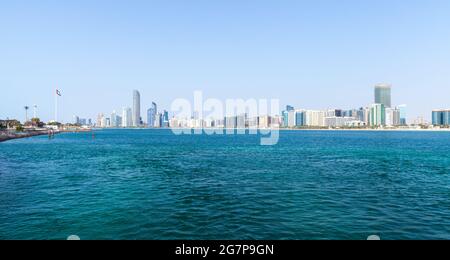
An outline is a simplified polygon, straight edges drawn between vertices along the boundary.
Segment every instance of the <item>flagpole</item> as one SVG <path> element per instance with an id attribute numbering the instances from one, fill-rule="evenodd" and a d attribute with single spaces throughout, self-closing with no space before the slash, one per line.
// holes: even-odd
<path id="1" fill-rule="evenodd" d="M 55 122 L 59 121 L 58 120 L 58 114 L 57 112 L 58 106 L 57 100 L 58 101 L 57 95 L 58 97 L 57 93 L 57 89 L 56 88 L 54 95 L 55 93 Z"/>

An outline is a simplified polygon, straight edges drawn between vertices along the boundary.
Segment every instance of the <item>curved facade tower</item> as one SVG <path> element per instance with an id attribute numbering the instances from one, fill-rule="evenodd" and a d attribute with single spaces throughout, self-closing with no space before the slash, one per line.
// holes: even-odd
<path id="1" fill-rule="evenodd" d="M 140 101 L 140 95 L 139 91 L 135 90 L 133 92 L 133 106 L 132 119 L 133 127 L 139 127 L 141 124 L 141 117 L 140 108 L 141 110 Z"/>

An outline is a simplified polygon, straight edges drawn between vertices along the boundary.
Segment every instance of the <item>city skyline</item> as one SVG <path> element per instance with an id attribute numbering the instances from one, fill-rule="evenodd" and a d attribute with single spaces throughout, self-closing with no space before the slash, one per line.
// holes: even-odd
<path id="1" fill-rule="evenodd" d="M 123 106 L 133 106 L 124 100 L 134 88 L 141 90 L 141 117 L 146 111 L 154 100 L 159 106 L 168 108 L 174 98 L 189 97 L 194 90 L 203 90 L 207 96 L 218 98 L 277 98 L 284 104 L 310 108 L 353 108 L 373 102 L 368 93 L 377 82 L 386 82 L 393 85 L 392 99 L 408 105 L 409 118 L 424 117 L 431 122 L 430 110 L 450 107 L 450 80 L 448 76 L 450 53 L 447 48 L 450 44 L 449 18 L 446 11 L 450 8 L 449 1 L 407 2 L 378 1 L 371 3 L 350 0 L 340 4 L 335 1 L 307 2 L 286 0 L 282 2 L 228 1 L 214 4 L 206 1 L 186 1 L 158 2 L 136 1 L 125 2 L 95 1 L 61 2 L 51 1 L 22 4 L 13 2 L 4 3 L 0 12 L 0 22 L 9 26 L 1 26 L 0 33 L 6 41 L 0 42 L 2 57 L 0 83 L 3 99 L 0 103 L 0 118 L 24 118 L 23 107 L 38 105 L 37 115 L 45 121 L 53 120 L 53 95 L 55 88 L 62 89 L 59 116 L 65 122 L 71 122 L 73 115 L 96 120 L 98 111 L 121 111 Z"/>
<path id="2" fill-rule="evenodd" d="M 299 126 L 338 126 L 353 122 L 352 126 L 401 126 L 421 124 L 442 125 L 448 125 L 448 123 L 435 123 L 438 122 L 449 122 L 436 119 L 435 111 L 449 111 L 450 109 L 433 109 L 429 120 L 424 117 L 410 118 L 408 115 L 408 107 L 406 104 L 396 105 L 392 105 L 392 85 L 383 83 L 374 85 L 373 101 L 365 105 L 361 105 L 353 108 L 341 107 L 314 110 L 306 108 L 296 109 L 291 105 L 286 105 L 286 109 L 274 115 L 278 117 L 280 126 L 288 127 Z M 111 114 L 101 112 L 97 114 L 97 120 L 93 122 L 92 118 L 83 118 L 77 115 L 73 115 L 72 120 L 67 122 L 59 122 L 100 127 L 147 127 L 151 128 L 158 127 L 168 128 L 171 119 L 179 120 L 182 119 L 199 119 L 195 117 L 198 111 L 192 111 L 192 115 L 187 118 L 175 117 L 174 111 L 169 112 L 165 109 L 158 111 L 158 106 L 155 102 L 151 102 L 151 106 L 148 109 L 142 108 L 140 103 L 141 97 L 139 90 L 132 90 L 132 108 L 126 106 L 122 107 L 122 113 L 118 114 L 114 108 Z M 309 112 L 319 112 L 322 123 L 311 124 L 311 117 L 315 117 L 318 115 L 312 116 Z M 220 119 L 228 120 L 225 115 L 219 118 L 205 117 L 201 120 L 216 120 Z M 56 106 L 57 98 L 61 96 L 61 91 L 57 90 L 57 96 L 55 96 L 55 110 L 60 108 Z M 25 117 L 27 118 L 24 122 L 28 121 L 28 114 L 29 106 L 25 106 Z M 37 105 L 33 105 L 33 118 L 37 115 Z M 298 119 L 299 116 L 298 111 L 308 113 L 301 115 L 302 119 Z M 329 121 L 330 117 L 334 117 L 340 120 L 333 119 L 333 123 Z M 256 117 L 266 116 L 269 114 L 260 114 Z M 338 118 L 345 118 L 350 119 L 342 121 Z M 141 115 L 144 110 L 145 118 Z M 352 118 L 360 122 L 351 121 Z M 299 120 L 305 123 L 298 124 Z M 316 117 L 313 122 L 318 122 Z M 55 120 L 48 120 L 49 123 Z M 233 116 L 241 116 L 237 114 Z"/>

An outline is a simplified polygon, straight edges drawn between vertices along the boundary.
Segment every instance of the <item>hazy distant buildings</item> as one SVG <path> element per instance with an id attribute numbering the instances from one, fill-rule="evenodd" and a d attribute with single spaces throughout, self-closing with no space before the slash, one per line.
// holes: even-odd
<path id="1" fill-rule="evenodd" d="M 140 99 L 140 95 L 139 91 L 135 90 L 133 92 L 133 102 L 132 121 L 132 126 L 135 127 L 139 127 L 141 124 L 141 116 L 140 109 L 141 111 Z"/>
<path id="2" fill-rule="evenodd" d="M 385 108 L 391 108 L 391 85 L 385 84 L 380 84 L 375 86 L 375 104 L 383 104 Z"/>
<path id="3" fill-rule="evenodd" d="M 74 115 L 73 118 L 73 122 L 72 123 L 76 125 L 80 124 L 80 118 L 78 116 Z"/>

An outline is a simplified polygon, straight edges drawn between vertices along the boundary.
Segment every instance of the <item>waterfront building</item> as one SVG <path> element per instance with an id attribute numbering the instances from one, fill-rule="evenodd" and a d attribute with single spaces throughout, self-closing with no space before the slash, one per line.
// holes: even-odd
<path id="1" fill-rule="evenodd" d="M 305 115 L 306 113 L 306 126 L 315 127 L 323 127 L 325 126 L 325 122 L 324 120 L 326 116 L 326 112 L 324 111 L 306 110 Z"/>
<path id="2" fill-rule="evenodd" d="M 132 122 L 132 112 L 131 108 L 127 107 L 124 107 L 122 113 L 122 127 L 126 128 L 128 127 L 132 127 L 133 123 Z"/>
<path id="3" fill-rule="evenodd" d="M 102 127 L 103 117 L 104 119 L 104 115 L 105 114 L 101 113 L 99 115 L 98 113 L 96 126 L 98 127 Z"/>
<path id="4" fill-rule="evenodd" d="M 365 115 L 366 111 L 362 106 L 358 111 L 357 109 L 356 116 L 356 120 L 358 120 L 364 122 L 365 122 Z"/>
<path id="5" fill-rule="evenodd" d="M 288 127 L 292 128 L 296 126 L 296 113 L 298 113 L 294 110 L 290 110 L 292 111 L 288 111 Z"/>
<path id="6" fill-rule="evenodd" d="M 265 116 L 260 116 L 259 119 L 259 123 L 258 121 L 259 128 L 269 128 L 271 123 L 271 119 L 269 115 L 268 117 L 267 115 Z"/>
<path id="7" fill-rule="evenodd" d="M 391 108 L 386 108 L 386 125 L 391 127 L 395 126 L 399 126 L 401 125 L 400 118 L 400 110 L 396 108 L 395 109 Z"/>
<path id="8" fill-rule="evenodd" d="M 253 129 L 258 128 L 259 124 L 259 117 L 249 117 L 247 120 L 247 124 L 248 128 L 252 128 Z"/>
<path id="9" fill-rule="evenodd" d="M 383 104 L 385 108 L 391 108 L 391 85 L 387 84 L 379 84 L 375 86 L 375 104 Z"/>
<path id="10" fill-rule="evenodd" d="M 325 117 L 343 117 L 344 115 L 344 111 L 341 109 L 327 109 L 329 110 L 325 111 Z"/>
<path id="11" fill-rule="evenodd" d="M 110 121 L 111 119 L 111 125 L 109 126 L 114 127 L 118 127 L 117 116 L 115 109 L 111 114 Z"/>
<path id="12" fill-rule="evenodd" d="M 367 126 L 371 125 L 370 124 L 371 110 L 369 107 L 365 107 L 367 108 L 364 108 L 364 118 L 363 123 L 364 121 Z"/>
<path id="13" fill-rule="evenodd" d="M 370 109 L 370 126 L 385 126 L 386 124 L 386 112 L 384 104 L 373 104 Z"/>
<path id="14" fill-rule="evenodd" d="M 299 127 L 307 125 L 306 124 L 306 112 L 303 110 L 298 110 L 296 111 L 295 120 L 295 126 Z"/>
<path id="15" fill-rule="evenodd" d="M 432 113 L 432 124 L 435 126 L 450 126 L 450 109 L 439 109 L 437 110 L 433 110 Z"/>
<path id="16" fill-rule="evenodd" d="M 147 121 L 148 127 L 153 127 L 155 126 L 155 122 L 157 113 L 157 104 L 154 102 L 153 101 L 151 106 L 147 111 Z"/>
<path id="17" fill-rule="evenodd" d="M 285 110 L 287 111 L 283 111 L 282 114 L 282 127 L 288 127 L 289 125 L 289 111 Z"/>
<path id="18" fill-rule="evenodd" d="M 400 111 L 400 125 L 402 126 L 406 126 L 407 124 L 407 105 L 400 105 L 396 108 Z"/>
<path id="19" fill-rule="evenodd" d="M 335 117 L 336 115 L 336 110 L 334 109 L 328 109 L 326 112 L 326 117 Z"/>
<path id="20" fill-rule="evenodd" d="M 166 128 L 169 127 L 169 116 L 168 111 L 164 110 L 163 114 L 162 115 L 162 121 L 161 126 Z"/>
<path id="21" fill-rule="evenodd" d="M 354 109 L 350 109 L 352 110 L 346 110 L 342 112 L 342 117 L 351 117 L 355 119 L 359 118 L 358 117 L 358 110 Z"/>
<path id="22" fill-rule="evenodd" d="M 227 128 L 232 129 L 237 127 L 237 117 L 233 116 L 229 117 L 226 117 L 224 121 L 225 121 L 225 128 Z"/>
<path id="23" fill-rule="evenodd" d="M 135 90 L 133 92 L 133 102 L 132 121 L 132 126 L 135 127 L 139 127 L 141 124 L 141 119 L 140 108 L 141 110 L 140 101 L 140 95 L 139 91 Z"/>
<path id="24" fill-rule="evenodd" d="M 162 127 L 162 115 L 161 113 L 157 113 L 156 116 L 155 120 L 155 124 L 154 126 L 155 128 L 159 128 Z"/>
<path id="25" fill-rule="evenodd" d="M 326 128 L 327 127 L 343 127 L 349 125 L 349 123 L 354 121 L 356 120 L 352 117 L 338 117 L 334 116 L 336 117 L 325 117 L 324 119 Z"/>

